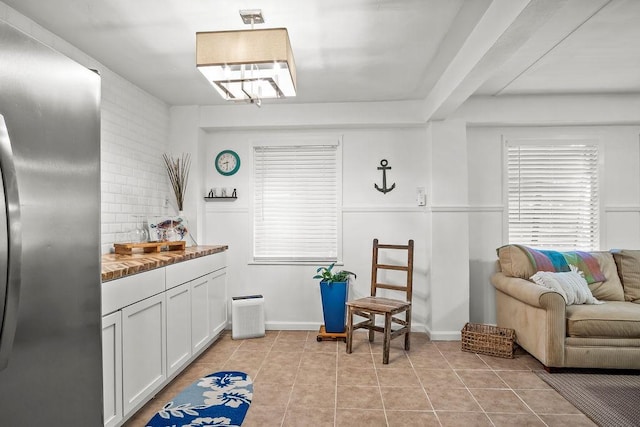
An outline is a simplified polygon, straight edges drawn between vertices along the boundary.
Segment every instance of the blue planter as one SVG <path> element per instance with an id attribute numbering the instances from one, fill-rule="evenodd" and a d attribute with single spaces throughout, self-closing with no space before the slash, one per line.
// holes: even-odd
<path id="1" fill-rule="evenodd" d="M 324 282 L 320 282 L 320 286 L 325 326 L 326 333 L 341 333 L 345 331 L 346 305 L 348 290 L 348 282 L 334 282 L 330 284 Z"/>

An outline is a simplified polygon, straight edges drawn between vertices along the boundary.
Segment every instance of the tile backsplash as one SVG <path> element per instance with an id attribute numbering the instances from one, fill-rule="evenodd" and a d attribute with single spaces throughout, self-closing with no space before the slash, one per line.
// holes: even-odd
<path id="1" fill-rule="evenodd" d="M 169 108 L 165 103 L 150 95 L 113 73 L 108 73 L 103 79 L 102 108 L 102 147 L 101 151 L 102 213 L 102 253 L 108 253 L 119 233 L 133 229 L 136 225 L 136 216 L 143 216 L 167 214 L 171 208 L 165 206 L 165 199 L 171 195 L 168 191 L 168 181 L 161 154 L 166 150 L 169 127 Z"/>

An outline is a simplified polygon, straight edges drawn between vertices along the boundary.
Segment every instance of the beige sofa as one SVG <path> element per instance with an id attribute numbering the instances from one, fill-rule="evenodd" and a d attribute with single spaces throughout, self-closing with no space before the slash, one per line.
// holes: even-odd
<path id="1" fill-rule="evenodd" d="M 561 294 L 527 280 L 536 272 L 528 256 L 519 246 L 508 245 L 498 249 L 498 272 L 493 275 L 491 280 L 496 289 L 497 325 L 515 330 L 517 343 L 548 368 L 572 367 L 591 368 L 640 369 L 640 251 L 589 252 L 597 260 L 606 281 L 589 284 L 593 296 L 606 303 L 599 305 L 566 305 Z"/>

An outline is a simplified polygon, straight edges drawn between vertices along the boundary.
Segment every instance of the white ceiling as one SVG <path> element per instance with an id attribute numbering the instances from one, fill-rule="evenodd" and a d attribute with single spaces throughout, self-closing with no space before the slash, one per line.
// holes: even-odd
<path id="1" fill-rule="evenodd" d="M 224 103 L 195 68 L 195 32 L 246 28 L 238 14 L 239 9 L 262 9 L 266 23 L 258 27 L 287 27 L 297 67 L 298 97 L 274 102 L 301 103 L 408 100 L 422 100 L 435 111 L 451 111 L 471 95 L 555 94 L 576 93 L 640 93 L 640 0 L 235 0 L 1 0 L 69 42 L 128 80 L 171 105 L 212 105 Z"/>
<path id="2" fill-rule="evenodd" d="M 487 95 L 532 94 L 603 93 L 640 93 L 640 0 L 579 0 L 570 2 L 547 20 L 522 48 L 493 76 L 480 87 L 477 93 Z"/>

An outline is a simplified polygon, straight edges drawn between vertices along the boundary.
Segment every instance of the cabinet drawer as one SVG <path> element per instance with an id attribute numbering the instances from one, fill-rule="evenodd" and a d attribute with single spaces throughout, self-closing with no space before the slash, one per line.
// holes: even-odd
<path id="1" fill-rule="evenodd" d="M 165 276 L 163 268 L 153 270 L 122 278 L 103 283 L 102 286 L 102 315 L 107 314 L 162 292 L 165 290 Z"/>
<path id="2" fill-rule="evenodd" d="M 226 251 L 170 265 L 165 268 L 166 274 L 166 290 L 181 284 L 225 267 L 226 265 Z"/>

